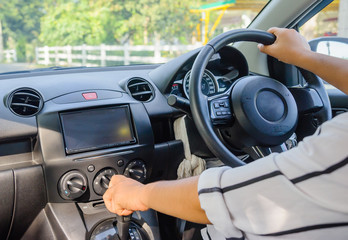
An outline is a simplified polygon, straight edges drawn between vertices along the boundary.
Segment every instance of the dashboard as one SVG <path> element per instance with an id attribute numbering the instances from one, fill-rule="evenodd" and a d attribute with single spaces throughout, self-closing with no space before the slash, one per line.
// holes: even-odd
<path id="1" fill-rule="evenodd" d="M 4 100 L 0 106 L 0 148 L 6 148 L 11 154 L 4 153 L 0 157 L 0 169 L 17 168 L 31 166 L 43 166 L 49 202 L 59 202 L 74 201 L 83 202 L 100 200 L 113 174 L 123 174 L 143 182 L 174 177 L 179 163 L 183 158 L 182 142 L 175 140 L 172 126 L 174 119 L 182 113 L 167 104 L 166 95 L 171 93 L 189 98 L 189 89 L 190 73 L 193 62 L 198 53 L 199 49 L 182 56 L 164 65 L 147 65 L 104 68 L 77 69 L 4 75 L 0 77 L 0 94 Z M 210 96 L 224 91 L 239 78 L 248 74 L 248 67 L 244 56 L 237 50 L 231 47 L 225 47 L 212 57 L 203 76 L 202 87 L 203 93 Z M 170 162 L 161 162 L 162 152 L 173 152 Z"/>
<path id="2" fill-rule="evenodd" d="M 44 221 L 56 223 L 65 233 L 85 236 L 85 231 L 91 231 L 100 219 L 113 216 L 104 208 L 102 197 L 113 175 L 121 174 L 145 183 L 158 180 L 177 179 L 177 169 L 184 156 L 184 147 L 182 141 L 174 139 L 173 121 L 184 114 L 168 105 L 167 97 L 170 93 L 189 98 L 188 94 L 190 70 L 199 50 L 197 49 L 181 56 L 163 65 L 140 65 L 100 68 L 46 70 L 0 75 L 0 95 L 3 100 L 0 104 L 0 181 L 2 186 L 0 196 L 7 196 L 1 205 L 0 234 L 6 236 L 11 228 L 11 238 L 20 239 L 41 210 L 45 208 Z M 248 67 L 244 56 L 237 50 L 231 47 L 225 47 L 210 60 L 203 78 L 202 91 L 207 95 L 213 95 L 224 91 L 239 78 L 248 74 Z M 32 203 L 31 208 L 26 207 L 28 202 Z M 152 234 L 158 234 L 158 230 L 154 229 Z M 140 217 L 146 220 L 147 213 Z M 78 239 L 71 235 L 67 239 Z M 153 215 L 148 221 L 153 221 Z"/>

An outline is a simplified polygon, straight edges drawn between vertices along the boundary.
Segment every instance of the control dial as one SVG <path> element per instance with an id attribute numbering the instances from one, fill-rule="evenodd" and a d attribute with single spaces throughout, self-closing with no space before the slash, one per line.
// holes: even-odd
<path id="1" fill-rule="evenodd" d="M 80 197 L 86 192 L 87 188 L 87 179 L 85 175 L 79 171 L 75 170 L 65 173 L 61 178 L 58 187 L 60 196 L 64 199 L 69 200 L 75 199 Z"/>
<path id="2" fill-rule="evenodd" d="M 145 163 L 141 160 L 134 160 L 128 164 L 125 170 L 124 175 L 140 182 L 144 182 L 146 178 L 146 168 Z"/>
<path id="3" fill-rule="evenodd" d="M 99 196 L 103 195 L 108 188 L 110 180 L 111 180 L 112 176 L 117 174 L 116 170 L 115 170 L 112 168 L 107 168 L 103 169 L 97 173 L 95 178 L 93 182 L 93 188 L 96 194 L 101 195 Z"/>

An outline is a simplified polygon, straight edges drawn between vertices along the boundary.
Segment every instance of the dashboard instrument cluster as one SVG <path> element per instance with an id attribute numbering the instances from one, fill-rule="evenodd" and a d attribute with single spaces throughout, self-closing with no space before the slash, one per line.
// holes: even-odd
<path id="1" fill-rule="evenodd" d="M 215 94 L 221 93 L 228 89 L 235 81 L 241 77 L 248 75 L 248 66 L 245 58 L 239 51 L 232 47 L 225 47 L 212 57 L 204 71 L 201 84 L 202 93 L 207 96 L 211 96 Z M 191 61 L 184 65 L 177 75 L 171 87 L 171 91 L 170 93 L 175 95 L 189 99 L 189 89 L 191 72 L 193 61 Z"/>

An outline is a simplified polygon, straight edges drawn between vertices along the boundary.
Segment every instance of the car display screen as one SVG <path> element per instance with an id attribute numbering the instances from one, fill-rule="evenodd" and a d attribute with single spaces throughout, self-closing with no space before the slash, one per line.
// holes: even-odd
<path id="1" fill-rule="evenodd" d="M 66 153 L 69 154 L 117 146 L 130 144 L 135 142 L 132 126 L 130 119 L 130 114 L 128 106 L 123 106 L 121 107 L 114 107 L 98 109 L 93 109 L 70 112 L 60 113 L 60 117 L 62 126 Z"/>

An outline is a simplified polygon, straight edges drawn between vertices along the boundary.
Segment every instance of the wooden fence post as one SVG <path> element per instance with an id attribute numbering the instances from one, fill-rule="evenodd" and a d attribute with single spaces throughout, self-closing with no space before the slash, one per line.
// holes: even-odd
<path id="1" fill-rule="evenodd" d="M 82 66 L 86 66 L 87 61 L 87 57 L 86 44 L 83 44 L 82 47 Z"/>
<path id="2" fill-rule="evenodd" d="M 14 62 L 17 62 L 17 53 L 15 49 L 13 51 L 13 58 Z"/>
<path id="3" fill-rule="evenodd" d="M 59 64 L 59 60 L 58 53 L 59 55 L 58 48 L 59 47 L 55 47 L 54 51 L 55 49 L 55 65 L 58 66 Z"/>
<path id="4" fill-rule="evenodd" d="M 37 64 L 39 61 L 39 49 L 37 46 L 35 49 L 35 58 Z"/>
<path id="5" fill-rule="evenodd" d="M 67 56 L 67 63 L 70 67 L 71 66 L 72 60 L 72 55 L 71 57 L 72 53 L 72 48 L 69 44 L 66 48 Z"/>
<path id="6" fill-rule="evenodd" d="M 156 63 L 160 63 L 161 61 L 160 62 L 161 56 L 161 48 L 160 41 L 156 35 L 155 39 L 155 43 L 154 58 Z"/>
<path id="7" fill-rule="evenodd" d="M 124 45 L 124 65 L 129 65 L 130 63 L 129 59 L 130 55 L 129 50 L 129 42 L 127 41 Z"/>
<path id="8" fill-rule="evenodd" d="M 102 67 L 106 66 L 106 54 L 105 45 L 103 44 L 100 45 L 100 49 L 101 65 Z"/>
<path id="9" fill-rule="evenodd" d="M 49 65 L 50 64 L 49 53 L 49 48 L 50 47 L 46 46 L 44 48 L 44 57 L 45 61 L 44 59 L 44 65 Z"/>

